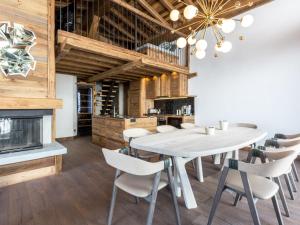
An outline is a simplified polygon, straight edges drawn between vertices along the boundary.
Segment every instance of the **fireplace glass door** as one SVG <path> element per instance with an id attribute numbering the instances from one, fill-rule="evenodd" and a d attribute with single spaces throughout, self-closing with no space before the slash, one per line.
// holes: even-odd
<path id="1" fill-rule="evenodd" d="M 43 140 L 42 139 L 43 136 L 42 131 L 43 131 L 42 126 L 42 117 L 37 117 L 15 118 L 10 118 L 4 117 L 6 118 L 0 118 L 0 154 L 11 152 L 40 148 L 42 147 Z"/>

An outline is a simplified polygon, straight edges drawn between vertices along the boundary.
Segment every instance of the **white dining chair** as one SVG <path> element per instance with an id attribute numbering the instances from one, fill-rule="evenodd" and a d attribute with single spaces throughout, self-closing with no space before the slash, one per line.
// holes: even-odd
<path id="1" fill-rule="evenodd" d="M 189 129 L 194 128 L 197 126 L 193 123 L 181 123 L 181 125 L 180 125 L 182 129 Z"/>
<path id="2" fill-rule="evenodd" d="M 278 177 L 285 173 L 290 167 L 297 154 L 295 151 L 286 151 L 281 154 L 281 159 L 276 160 L 263 164 L 251 164 L 232 159 L 226 159 L 221 174 L 211 210 L 209 216 L 207 225 L 211 225 L 219 202 L 221 198 L 223 191 L 227 189 L 246 197 L 247 199 L 253 221 L 255 225 L 261 225 L 256 206 L 257 200 L 267 200 L 272 199 L 273 205 L 279 225 L 283 225 L 283 222 L 276 195 L 279 190 L 279 185 L 267 177 Z"/>
<path id="3" fill-rule="evenodd" d="M 249 123 L 233 123 L 228 127 L 242 127 L 254 129 L 256 129 L 259 127 L 255 124 Z M 239 150 L 235 150 L 235 151 L 225 153 L 225 158 L 230 158 L 239 159 Z M 221 162 L 222 155 L 220 154 L 216 154 L 214 157 L 214 164 L 220 164 Z M 255 143 L 253 143 L 253 147 L 255 147 Z"/>
<path id="4" fill-rule="evenodd" d="M 157 129 L 156 127 L 157 132 L 162 133 L 173 132 L 177 130 L 179 130 L 175 127 L 170 125 L 159 125 L 161 126 L 157 126 Z"/>
<path id="5" fill-rule="evenodd" d="M 256 124 L 248 123 L 233 123 L 229 125 L 231 126 L 229 127 L 243 127 L 255 129 L 258 129 L 258 126 Z"/>
<path id="6" fill-rule="evenodd" d="M 145 159 L 150 159 L 154 157 L 158 156 L 158 154 L 150 153 L 151 152 L 140 151 L 136 149 L 133 149 L 130 147 L 130 143 L 133 139 L 146 136 L 152 134 L 151 132 L 146 129 L 142 128 L 128 128 L 130 129 L 126 129 L 123 131 L 123 135 L 124 141 L 128 143 L 129 153 L 129 154 L 133 154 L 137 157 Z"/>
<path id="7" fill-rule="evenodd" d="M 271 139 L 265 141 L 265 147 L 273 147 L 273 149 L 277 151 L 280 150 L 293 150 L 297 152 L 297 155 L 299 155 L 300 151 L 300 140 L 296 140 L 286 141 L 283 142 L 279 140 Z M 294 161 L 293 161 L 291 169 L 292 170 L 291 173 L 288 173 L 288 177 L 285 177 L 286 182 L 291 196 L 291 199 L 295 199 L 291 190 L 291 185 L 292 187 L 294 192 L 297 192 L 297 187 L 294 181 L 299 182 L 299 177 L 297 169 Z"/>
<path id="8" fill-rule="evenodd" d="M 108 221 L 107 224 L 112 225 L 113 214 L 115 206 L 118 188 L 129 194 L 138 198 L 143 198 L 150 203 L 146 224 L 147 225 L 152 225 L 154 213 L 158 191 L 168 186 L 170 187 L 176 218 L 176 224 L 181 225 L 179 210 L 175 190 L 174 179 L 172 173 L 172 161 L 169 159 L 153 163 L 142 160 L 128 155 L 127 148 L 116 150 L 110 150 L 103 148 L 102 151 L 107 164 L 115 168 L 116 172 L 113 187 L 111 205 L 109 211 Z"/>
<path id="9" fill-rule="evenodd" d="M 260 163 L 266 163 L 268 159 L 270 161 L 278 160 L 284 157 L 285 157 L 287 151 L 291 151 L 292 150 L 280 149 L 275 150 L 277 151 L 271 150 L 269 150 L 263 146 L 260 146 L 256 149 L 252 149 L 249 153 L 247 158 L 247 162 L 250 163 L 255 163 L 257 157 L 258 158 L 260 159 Z M 276 182 L 279 187 L 279 194 L 282 204 L 283 207 L 285 211 L 286 216 L 289 217 L 290 215 L 289 209 L 287 203 L 281 183 L 280 178 L 281 177 L 272 177 L 272 179 Z M 285 180 L 290 179 L 290 176 L 287 175 L 291 173 L 291 167 L 283 174 L 282 174 L 285 178 Z M 234 205 L 236 206 L 238 201 L 241 200 L 240 196 L 238 194 L 235 199 Z M 288 182 L 288 188 L 291 193 L 291 191 L 290 182 Z M 295 159 L 297 156 L 297 154 L 295 154 Z"/>
<path id="10" fill-rule="evenodd" d="M 300 133 L 296 134 L 286 135 L 288 134 L 277 133 L 279 134 L 275 134 L 274 137 L 275 139 L 279 139 L 280 141 L 291 140 L 299 140 L 300 138 Z"/>

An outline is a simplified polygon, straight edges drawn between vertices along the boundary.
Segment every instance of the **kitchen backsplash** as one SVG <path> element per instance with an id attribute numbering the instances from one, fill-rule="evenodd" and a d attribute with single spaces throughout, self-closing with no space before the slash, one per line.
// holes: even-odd
<path id="1" fill-rule="evenodd" d="M 190 97 L 188 98 L 174 99 L 156 100 L 154 102 L 154 108 L 159 109 L 161 110 L 161 114 L 176 114 L 176 111 L 180 109 L 184 106 L 192 105 L 191 106 L 191 114 L 194 114 L 194 97 Z"/>

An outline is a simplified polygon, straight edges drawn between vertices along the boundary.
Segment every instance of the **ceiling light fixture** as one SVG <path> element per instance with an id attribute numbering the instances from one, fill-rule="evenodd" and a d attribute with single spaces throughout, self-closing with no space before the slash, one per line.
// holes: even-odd
<path id="1" fill-rule="evenodd" d="M 230 52 L 232 48 L 232 43 L 226 40 L 225 35 L 234 31 L 238 21 L 242 27 L 248 27 L 252 25 L 254 21 L 253 15 L 245 15 L 240 19 L 224 18 L 234 10 L 240 10 L 244 8 L 253 6 L 253 2 L 249 1 L 243 5 L 240 1 L 234 0 L 197 0 L 197 5 L 190 5 L 180 0 L 178 0 L 186 5 L 183 11 L 184 18 L 190 21 L 187 25 L 183 25 L 171 33 L 188 28 L 190 33 L 186 38 L 180 36 L 177 40 L 177 44 L 178 48 L 184 48 L 188 44 L 192 46 L 191 53 L 199 59 L 203 59 L 206 55 L 206 51 L 208 44 L 205 39 L 208 30 L 211 30 L 216 40 L 215 49 L 216 52 L 226 53 Z M 175 22 L 179 20 L 180 16 L 180 13 L 176 8 L 170 12 L 170 19 Z M 217 53 L 213 56 L 218 57 Z M 200 40 L 196 40 L 198 36 Z"/>

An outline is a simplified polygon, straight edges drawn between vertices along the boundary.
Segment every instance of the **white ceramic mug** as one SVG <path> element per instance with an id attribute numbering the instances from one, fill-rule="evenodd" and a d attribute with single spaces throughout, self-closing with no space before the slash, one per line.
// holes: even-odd
<path id="1" fill-rule="evenodd" d="M 209 135 L 215 135 L 215 127 L 210 126 L 212 127 L 206 127 L 206 134 Z"/>
<path id="2" fill-rule="evenodd" d="M 220 126 L 220 129 L 225 131 L 228 130 L 229 124 L 229 122 L 225 120 L 223 120 L 219 122 Z"/>

